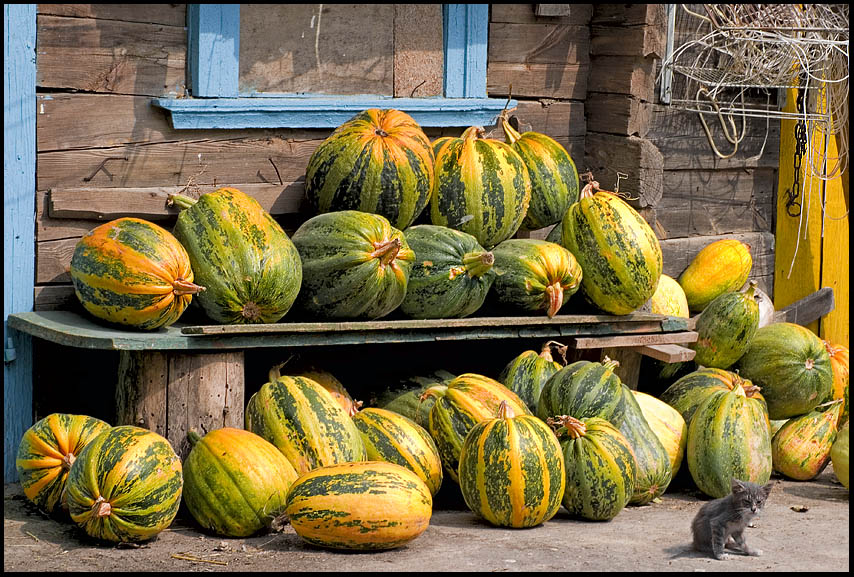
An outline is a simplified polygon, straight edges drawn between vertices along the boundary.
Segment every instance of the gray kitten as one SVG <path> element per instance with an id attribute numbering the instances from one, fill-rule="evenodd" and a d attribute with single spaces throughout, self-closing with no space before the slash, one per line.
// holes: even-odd
<path id="1" fill-rule="evenodd" d="M 698 551 L 710 553 L 718 560 L 729 558 L 724 552 L 725 548 L 739 550 L 747 555 L 758 556 L 762 554 L 762 550 L 750 548 L 746 543 L 743 532 L 750 522 L 761 510 L 772 488 L 773 482 L 762 486 L 733 478 L 731 482 L 732 493 L 725 497 L 713 500 L 703 505 L 692 522 L 693 546 Z"/>

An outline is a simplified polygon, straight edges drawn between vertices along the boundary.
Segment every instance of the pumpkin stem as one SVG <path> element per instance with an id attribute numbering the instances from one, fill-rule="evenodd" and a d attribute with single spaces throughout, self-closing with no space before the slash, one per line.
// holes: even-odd
<path id="1" fill-rule="evenodd" d="M 547 316 L 550 318 L 554 317 L 563 304 L 563 289 L 560 281 L 556 281 L 546 288 L 549 303 L 547 311 Z"/>
<path id="2" fill-rule="evenodd" d="M 607 370 L 608 368 L 612 373 L 614 369 L 620 365 L 619 361 L 610 359 L 610 357 L 606 356 L 602 362 L 602 364 Z"/>
<path id="3" fill-rule="evenodd" d="M 184 295 L 194 295 L 206 290 L 205 287 L 200 286 L 193 283 L 182 278 L 179 278 L 172 282 L 174 294 L 179 296 Z"/>
<path id="4" fill-rule="evenodd" d="M 180 209 L 186 209 L 191 207 L 195 205 L 198 201 L 194 199 L 187 196 L 175 193 L 176 194 L 169 194 L 167 197 L 167 206 L 176 206 Z"/>
<path id="5" fill-rule="evenodd" d="M 569 435 L 573 440 L 586 435 L 586 426 L 583 422 L 568 415 L 562 415 L 547 419 L 547 424 L 557 429 L 555 434 L 559 437 L 564 433 Z"/>
<path id="6" fill-rule="evenodd" d="M 293 359 L 294 355 L 291 355 L 284 361 L 275 365 L 269 370 L 268 375 L 268 380 L 271 382 L 276 380 L 281 377 L 281 369 L 289 362 Z"/>
<path id="7" fill-rule="evenodd" d="M 485 138 L 485 129 L 480 126 L 471 126 L 464 131 L 461 136 L 462 140 L 472 140 Z"/>
<path id="8" fill-rule="evenodd" d="M 463 257 L 463 264 L 469 276 L 475 278 L 482 276 L 492 269 L 494 262 L 494 256 L 492 252 L 486 251 L 482 252 L 474 252 L 466 253 Z"/>
<path id="9" fill-rule="evenodd" d="M 756 397 L 759 393 L 761 389 L 759 386 L 751 384 L 746 384 L 746 382 L 742 381 L 744 384 L 742 384 L 742 388 L 744 391 L 746 397 L 751 398 Z"/>
<path id="10" fill-rule="evenodd" d="M 355 400 L 354 399 L 348 411 L 349 416 L 354 416 L 360 410 L 363 405 L 363 401 Z"/>
<path id="11" fill-rule="evenodd" d="M 375 134 L 382 137 L 387 137 L 388 135 L 388 133 L 382 129 L 381 128 L 377 128 L 375 131 Z"/>
<path id="12" fill-rule="evenodd" d="M 379 258 L 381 266 L 386 266 L 396 258 L 402 246 L 402 244 L 399 238 L 394 238 L 390 240 L 382 242 L 374 242 L 373 245 L 375 249 L 370 255 L 372 258 Z"/>
<path id="13" fill-rule="evenodd" d="M 502 127 L 504 131 L 505 135 L 505 140 L 508 144 L 512 145 L 521 138 L 521 134 L 510 125 L 509 119 L 506 114 L 502 114 Z"/>
<path id="14" fill-rule="evenodd" d="M 111 504 L 107 501 L 101 496 L 99 496 L 93 505 L 92 510 L 97 518 L 108 516 L 112 513 Z"/>
<path id="15" fill-rule="evenodd" d="M 808 370 L 812 370 L 814 367 L 814 359 L 810 358 L 808 358 L 805 362 L 805 368 Z"/>
<path id="16" fill-rule="evenodd" d="M 61 462 L 61 469 L 68 471 L 76 459 L 75 455 L 70 452 L 65 454 Z"/>
<path id="17" fill-rule="evenodd" d="M 513 409 L 509 405 L 506 400 L 502 400 L 498 407 L 497 414 L 497 419 L 510 419 L 515 417 L 515 413 Z"/>
<path id="18" fill-rule="evenodd" d="M 198 441 L 201 440 L 201 437 L 195 429 L 190 429 L 187 434 L 187 438 L 189 442 L 191 447 L 195 446 Z"/>
<path id="19" fill-rule="evenodd" d="M 556 341 L 548 341 L 542 345 L 540 357 L 548 361 L 555 361 L 551 352 L 551 347 L 554 346 L 557 350 L 561 357 L 564 365 L 566 365 L 566 351 L 568 350 L 568 346 Z"/>
<path id="20" fill-rule="evenodd" d="M 758 295 L 755 293 L 758 283 L 754 280 L 750 280 L 748 287 L 745 291 L 745 297 L 749 299 L 758 299 Z"/>
<path id="21" fill-rule="evenodd" d="M 250 301 L 245 304 L 240 314 L 246 319 L 250 321 L 254 322 L 260 318 L 261 312 L 260 307 L 255 303 Z"/>

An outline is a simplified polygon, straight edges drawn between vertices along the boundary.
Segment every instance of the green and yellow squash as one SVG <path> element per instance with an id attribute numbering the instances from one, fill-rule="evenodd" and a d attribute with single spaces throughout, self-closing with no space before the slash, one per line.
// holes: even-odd
<path id="1" fill-rule="evenodd" d="M 725 293 L 739 290 L 747 280 L 752 267 L 752 259 L 749 245 L 735 239 L 721 239 L 703 247 L 678 278 L 679 285 L 683 288 L 690 310 L 700 312 L 717 297 Z"/>
<path id="2" fill-rule="evenodd" d="M 415 319 L 463 318 L 476 312 L 483 304 L 496 276 L 493 266 L 495 255 L 482 247 L 471 234 L 442 226 L 423 224 L 410 227 L 403 232 L 409 245 L 416 255 L 409 277 L 406 294 L 399 308 L 404 315 Z"/>
<path id="3" fill-rule="evenodd" d="M 698 334 L 698 340 L 689 346 L 696 351 L 695 362 L 705 367 L 726 369 L 736 363 L 747 350 L 757 330 L 759 321 L 759 306 L 754 297 L 755 281 L 751 282 L 746 292 L 726 292 L 715 298 L 702 312 L 697 320 L 695 329 Z"/>
<path id="4" fill-rule="evenodd" d="M 628 441 L 616 427 L 604 419 L 593 417 L 580 420 L 567 416 L 550 419 L 561 446 L 566 473 L 566 483 L 562 504 L 572 514 L 589 520 L 602 521 L 613 519 L 629 502 L 634 492 L 634 485 L 637 472 L 637 466 L 633 451 Z"/>
<path id="5" fill-rule="evenodd" d="M 645 393 L 633 390 L 632 392 L 648 424 L 667 452 L 671 464 L 672 476 L 675 477 L 682 463 L 687 442 L 687 425 L 681 414 L 674 408 L 657 398 Z"/>
<path id="6" fill-rule="evenodd" d="M 68 475 L 65 496 L 71 518 L 92 537 L 113 542 L 136 542 L 151 539 L 170 525 L 176 516 L 181 500 L 183 482 L 181 462 L 168 441 L 157 433 L 134 426 L 117 426 L 100 433 L 78 455 Z"/>
<path id="7" fill-rule="evenodd" d="M 476 515 L 497 526 L 519 528 L 536 526 L 552 518 L 559 511 L 566 484 L 566 475 L 561 447 L 553 431 L 538 418 L 529 414 L 516 414 L 506 401 L 502 401 L 495 415 L 476 424 L 467 435 L 460 451 L 458 474 L 461 492 L 467 505 Z"/>
<path id="8" fill-rule="evenodd" d="M 760 387 L 767 403 L 770 418 L 777 420 L 807 413 L 830 397 L 833 384 L 833 374 L 829 355 L 821 339 L 808 329 L 798 324 L 779 322 L 758 329 L 747 351 L 737 363 L 740 375 Z"/>
<path id="9" fill-rule="evenodd" d="M 543 228 L 560 222 L 568 207 L 578 201 L 580 188 L 578 173 L 575 164 L 565 148 L 549 136 L 538 132 L 528 131 L 521 134 L 510 125 L 507 115 L 502 115 L 502 125 L 505 135 L 505 141 L 512 146 L 522 159 L 527 169 L 531 182 L 531 200 L 522 226 L 531 230 Z"/>
<path id="10" fill-rule="evenodd" d="M 70 264 L 70 274 L 76 295 L 86 310 L 99 319 L 139 329 L 148 330 L 171 325 L 180 317 L 194 296 L 205 289 L 195 283 L 188 252 L 170 232 L 155 224 L 141 219 L 128 217 L 118 219 L 98 226 L 83 236 L 75 247 Z"/>
<path id="11" fill-rule="evenodd" d="M 53 413 L 38 421 L 25 432 L 19 444 L 16 459 L 18 478 L 26 498 L 47 513 L 54 513 L 62 506 L 61 499 L 70 468 L 84 447 L 99 434 L 109 429 L 110 425 L 99 419 L 90 416 L 59 413 Z"/>
<path id="12" fill-rule="evenodd" d="M 552 346 L 556 346 L 560 350 L 566 350 L 565 346 L 555 341 L 549 341 L 543 344 L 540 354 L 532 350 L 525 351 L 510 361 L 500 373 L 498 380 L 522 399 L 532 413 L 536 413 L 541 390 L 550 377 L 562 368 L 561 364 L 555 361 L 552 354 Z"/>
<path id="13" fill-rule="evenodd" d="M 352 418 L 361 435 L 362 440 L 366 448 L 368 460 L 396 463 L 413 471 L 428 487 L 434 497 L 441 486 L 443 478 L 442 464 L 435 442 L 425 429 L 407 417 L 386 409 L 376 408 L 366 408 L 357 412 Z"/>
<path id="14" fill-rule="evenodd" d="M 616 315 L 625 315 L 637 309 L 654 295 L 662 270 L 662 253 L 658 240 L 649 224 L 629 205 L 613 193 L 599 190 L 597 182 L 593 181 L 582 189 L 580 200 L 569 208 L 561 223 L 561 245 L 567 248 L 575 257 L 583 270 L 582 289 L 587 298 L 596 306 L 606 312 Z"/>
<path id="15" fill-rule="evenodd" d="M 386 315 L 398 307 L 405 297 L 409 275 L 415 256 L 401 231 L 391 226 L 388 220 L 381 216 L 358 211 L 349 210 L 318 215 L 303 223 L 294 234 L 292 239 L 300 254 L 303 268 L 303 283 L 296 305 L 309 314 L 324 319 L 376 319 Z"/>
<path id="16" fill-rule="evenodd" d="M 302 539 L 313 545 L 332 549 L 372 551 L 397 548 L 413 540 L 427 529 L 432 513 L 432 496 L 426 484 L 410 470 L 397 464 L 378 461 L 363 461 L 321 467 L 301 476 L 292 486 L 288 496 L 286 511 L 291 526 Z"/>
<path id="17" fill-rule="evenodd" d="M 641 505 L 648 503 L 661 496 L 670 484 L 673 476 L 670 455 L 646 419 L 632 390 L 621 383 L 622 394 L 625 400 L 625 407 L 622 420 L 618 422 L 612 422 L 626 438 L 632 448 L 637 463 L 637 471 L 633 496 L 630 500 L 630 504 Z"/>
<path id="18" fill-rule="evenodd" d="M 294 376 L 284 376 L 264 384 L 249 400 L 245 410 L 245 428 L 272 443 L 285 455 L 300 475 L 318 467 L 346 462 L 366 460 L 367 456 L 365 448 L 358 430 L 349 415 L 321 385 L 306 377 Z"/>
<path id="19" fill-rule="evenodd" d="M 773 470 L 790 479 L 804 481 L 814 479 L 822 472 L 830 460 L 830 452 L 838 432 L 837 422 L 844 406 L 842 400 L 835 400 L 827 407 L 818 407 L 806 414 L 789 419 L 773 436 L 771 444 Z"/>
<path id="20" fill-rule="evenodd" d="M 603 363 L 583 360 L 572 363 L 560 369 L 547 380 L 540 393 L 536 413 L 538 417 L 545 421 L 549 418 L 567 415 L 580 420 L 591 417 L 599 417 L 618 425 L 622 421 L 625 410 L 625 399 L 622 393 L 622 383 L 614 371 L 619 362 L 607 359 Z"/>
<path id="21" fill-rule="evenodd" d="M 308 378 L 321 385 L 335 400 L 346 413 L 351 416 L 355 414 L 363 404 L 362 401 L 354 400 L 341 382 L 333 375 L 330 372 L 315 366 L 306 366 L 292 371 L 293 376 L 300 376 Z M 281 377 L 281 370 L 287 362 L 283 362 L 273 366 L 268 373 L 268 380 L 271 382 Z"/>
<path id="22" fill-rule="evenodd" d="M 662 274 L 655 292 L 651 298 L 651 312 L 671 316 L 690 318 L 690 313 L 686 296 L 681 286 L 677 281 L 668 275 Z"/>
<path id="23" fill-rule="evenodd" d="M 712 393 L 718 391 L 728 392 L 740 387 L 748 398 L 756 399 L 765 406 L 765 400 L 759 388 L 750 381 L 743 378 L 737 373 L 718 368 L 703 368 L 690 373 L 680 378 L 660 395 L 660 399 L 678 411 L 682 416 L 686 424 L 690 424 L 696 410 L 706 399 Z"/>
<path id="24" fill-rule="evenodd" d="M 430 203 L 431 224 L 450 227 L 473 235 L 481 246 L 489 249 L 513 235 L 520 227 L 530 203 L 531 183 L 523 160 L 511 146 L 503 142 L 485 137 L 485 130 L 481 127 L 474 126 L 466 129 L 460 137 L 442 137 L 433 142 L 435 158 L 435 179 L 434 190 Z"/>
<path id="25" fill-rule="evenodd" d="M 830 358 L 833 377 L 832 390 L 829 400 L 844 399 L 844 406 L 838 424 L 840 427 L 849 420 L 849 384 L 850 380 L 849 359 L 849 349 L 843 345 L 833 344 L 825 340 L 824 344 Z"/>
<path id="26" fill-rule="evenodd" d="M 845 488 L 849 490 L 849 422 L 846 422 L 839 431 L 836 439 L 831 448 L 831 460 L 836 477 Z"/>
<path id="27" fill-rule="evenodd" d="M 497 245 L 493 250 L 495 257 L 495 264 L 498 274 L 491 293 L 499 304 L 524 313 L 544 311 L 549 318 L 554 317 L 560 309 L 579 288 L 582 281 L 582 270 L 572 253 L 558 244 L 536 239 L 508 239 Z"/>
<path id="28" fill-rule="evenodd" d="M 191 449 L 183 464 L 184 485 L 183 498 L 192 516 L 203 528 L 216 534 L 231 537 L 246 537 L 271 526 L 274 519 L 284 512 L 288 491 L 299 475 L 286 457 L 271 443 L 249 431 L 228 427 L 211 431 L 202 437 L 192 429 L 188 434 Z"/>
<path id="29" fill-rule="evenodd" d="M 255 199 L 235 188 L 225 187 L 203 195 L 197 200 L 178 194 L 168 196 L 170 202 L 182 209 L 174 228 L 175 236 L 187 250 L 197 281 L 207 289 L 196 298 L 210 320 L 223 324 L 276 323 L 289 311 L 299 292 L 302 280 L 302 269 L 299 254 L 283 229 Z"/>
<path id="30" fill-rule="evenodd" d="M 306 196 L 316 211 L 322 213 L 346 210 L 355 210 L 382 215 L 395 227 L 401 230 L 411 225 L 427 205 L 433 188 L 433 151 L 429 140 L 417 123 L 406 112 L 390 109 L 367 109 L 341 125 L 319 145 L 309 160 L 306 170 Z"/>

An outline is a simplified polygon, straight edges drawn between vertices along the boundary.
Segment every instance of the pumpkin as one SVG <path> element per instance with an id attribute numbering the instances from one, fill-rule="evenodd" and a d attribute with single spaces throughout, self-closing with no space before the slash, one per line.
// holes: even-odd
<path id="1" fill-rule="evenodd" d="M 501 121 L 506 141 L 521 157 L 527 169 L 531 183 L 531 200 L 522 226 L 531 230 L 543 228 L 560 222 L 568 207 L 579 199 L 579 177 L 575 164 L 565 148 L 549 136 L 538 132 L 528 131 L 521 134 L 510 125 L 507 115 L 502 113 Z"/>
<path id="2" fill-rule="evenodd" d="M 425 397 L 430 400 L 426 402 L 421 398 L 427 390 L 435 386 L 443 386 L 449 381 L 455 378 L 455 375 L 439 369 L 434 374 L 427 376 L 415 376 L 403 381 L 403 388 L 396 389 L 396 395 L 392 394 L 385 402 L 380 401 L 374 404 L 407 417 L 423 427 L 427 427 L 430 410 L 437 397 L 430 393 Z"/>
<path id="3" fill-rule="evenodd" d="M 476 424 L 467 435 L 461 449 L 459 460 L 459 485 L 466 504 L 476 515 L 497 526 L 519 528 L 536 526 L 552 518 L 560 507 L 566 483 L 563 453 L 556 437 L 549 427 L 535 416 L 528 414 L 516 414 L 506 400 L 501 402 L 495 415 Z"/>
<path id="4" fill-rule="evenodd" d="M 716 298 L 722 294 L 738 290 L 744 285 L 752 268 L 752 259 L 749 245 L 735 239 L 723 239 L 713 242 L 701 249 L 677 280 L 685 292 L 690 311 L 701 311 Z"/>
<path id="5" fill-rule="evenodd" d="M 536 414 L 545 422 L 551 417 L 567 415 L 580 420 L 590 417 L 598 417 L 603 418 L 617 425 L 622 421 L 625 410 L 625 400 L 622 394 L 622 383 L 614 371 L 619 362 L 607 359 L 602 363 L 583 360 L 572 363 L 560 369 L 546 381 L 540 393 Z"/>
<path id="6" fill-rule="evenodd" d="M 187 251 L 171 233 L 153 223 L 141 219 L 128 217 L 119 219 L 100 225 L 84 235 L 76 245 L 70 262 L 70 274 L 76 295 L 85 309 L 99 319 L 140 329 L 149 330 L 173 324 L 190 304 L 193 296 L 205 289 L 193 283 L 194 277 Z"/>
<path id="7" fill-rule="evenodd" d="M 621 383 L 621 391 L 626 403 L 622 419 L 618 422 L 613 422 L 625 437 L 632 448 L 637 464 L 637 474 L 635 480 L 634 492 L 630 500 L 631 504 L 642 505 L 648 503 L 661 496 L 672 481 L 673 474 L 670 457 L 668 452 L 647 421 L 632 390 Z"/>
<path id="8" fill-rule="evenodd" d="M 398 307 L 404 299 L 411 267 L 415 257 L 402 232 L 391 226 L 388 220 L 382 216 L 349 210 L 316 215 L 301 225 L 292 237 L 301 257 L 303 269 L 303 284 L 297 300 L 297 306 L 312 315 L 326 319 L 375 319 L 386 315 Z"/>
<path id="9" fill-rule="evenodd" d="M 560 309 L 579 288 L 582 281 L 582 270 L 575 258 L 570 252 L 558 244 L 536 239 L 508 239 L 497 245 L 493 250 L 495 257 L 495 267 L 499 273 L 491 293 L 499 304 L 524 312 L 545 311 L 549 318 L 554 317 Z"/>
<path id="10" fill-rule="evenodd" d="M 195 520 L 204 528 L 216 534 L 231 537 L 246 537 L 271 526 L 272 521 L 284 511 L 288 491 L 298 475 L 289 461 L 275 446 L 259 436 L 245 430 L 227 427 L 210 431 L 202 437 L 192 429 L 187 435 L 192 447 L 183 464 L 184 485 L 183 496 L 185 504 Z"/>
<path id="11" fill-rule="evenodd" d="M 203 195 L 197 201 L 182 195 L 169 195 L 169 201 L 182 209 L 173 230 L 176 237 L 186 249 L 197 281 L 207 289 L 196 298 L 208 317 L 219 324 L 276 323 L 290 310 L 300 289 L 302 278 L 301 260 L 295 246 L 281 227 L 254 198 L 235 188 L 225 187 Z"/>
<path id="12" fill-rule="evenodd" d="M 474 126 L 467 128 L 459 138 L 443 137 L 433 142 L 435 184 L 430 203 L 431 224 L 450 227 L 473 235 L 481 246 L 489 249 L 513 235 L 520 227 L 530 203 L 531 183 L 523 160 L 511 146 L 497 140 L 486 138 L 483 127 Z"/>
<path id="13" fill-rule="evenodd" d="M 684 291 L 677 281 L 668 275 L 662 274 L 655 292 L 651 298 L 651 312 L 658 314 L 688 318 L 690 317 L 689 309 Z"/>
<path id="14" fill-rule="evenodd" d="M 749 347 L 758 327 L 759 317 L 759 306 L 754 297 L 755 281 L 752 281 L 746 292 L 729 292 L 716 297 L 704 310 L 697 320 L 695 329 L 698 334 L 698 340 L 689 346 L 696 351 L 695 362 L 702 366 L 725 369 L 737 362 Z"/>
<path id="15" fill-rule="evenodd" d="M 322 386 L 307 377 L 293 376 L 283 376 L 265 384 L 249 398 L 245 411 L 245 428 L 272 443 L 285 455 L 300 475 L 318 467 L 345 462 L 366 460 L 366 452 L 357 428 L 348 414 Z"/>
<path id="16" fill-rule="evenodd" d="M 568 209 L 562 221 L 561 244 L 573 254 L 583 270 L 582 289 L 587 298 L 600 309 L 614 315 L 625 315 L 637 309 L 654 295 L 662 270 L 662 252 L 658 241 L 651 227 L 633 208 L 613 193 L 599 190 L 597 182 L 593 181 L 582 189 L 580 200 Z"/>
<path id="17" fill-rule="evenodd" d="M 661 400 L 677 410 L 682 416 L 686 424 L 690 424 L 696 410 L 706 399 L 710 394 L 716 391 L 731 391 L 740 387 L 748 398 L 756 399 L 764 405 L 765 400 L 758 387 L 735 372 L 714 368 L 703 368 L 690 373 L 680 378 L 663 392 L 660 396 Z"/>
<path id="18" fill-rule="evenodd" d="M 53 413 L 38 421 L 25 432 L 19 444 L 16 459 L 16 468 L 23 491 L 28 500 L 47 513 L 54 513 L 61 505 L 61 498 L 70 468 L 84 447 L 101 432 L 109 429 L 110 425 L 103 421 L 89 416 L 60 413 Z"/>
<path id="19" fill-rule="evenodd" d="M 358 401 L 354 400 L 341 382 L 333 375 L 324 369 L 312 366 L 308 366 L 294 371 L 295 376 L 299 376 L 306 377 L 321 385 L 335 400 L 338 404 L 347 414 L 351 416 L 355 414 L 363 404 L 362 401 Z M 281 377 L 281 370 L 287 361 L 273 366 L 268 373 L 268 380 L 271 382 Z"/>
<path id="20" fill-rule="evenodd" d="M 772 470 L 771 443 L 769 427 L 764 405 L 757 399 L 748 398 L 741 386 L 737 385 L 732 391 L 717 390 L 711 393 L 697 408 L 689 424 L 686 451 L 686 458 L 691 475 L 698 488 L 704 493 L 714 498 L 720 498 L 730 494 L 731 478 L 763 485 L 769 480 Z"/>
<path id="21" fill-rule="evenodd" d="M 401 312 L 408 317 L 420 319 L 447 318 L 463 318 L 476 312 L 483 304 L 496 276 L 493 269 L 494 255 L 480 246 L 475 238 L 468 233 L 440 226 L 424 224 L 411 227 L 403 232 L 416 257 L 409 277 L 406 294 L 400 306 Z"/>
<path id="22" fill-rule="evenodd" d="M 525 351 L 510 361 L 500 373 L 498 380 L 521 398 L 532 413 L 536 413 L 537 406 L 541 390 L 550 377 L 562 368 L 562 365 L 554 360 L 551 350 L 552 345 L 559 347 L 559 350 L 565 350 L 566 346 L 554 341 L 544 343 L 539 354 L 532 350 Z"/>
<path id="23" fill-rule="evenodd" d="M 411 225 L 428 204 L 433 187 L 433 152 L 429 140 L 420 127 L 408 114 L 398 110 L 368 109 L 356 115 L 341 125 L 317 147 L 308 162 L 305 181 L 306 197 L 316 210 L 322 213 L 345 210 L 355 210 L 382 215 L 394 226 L 401 230 Z"/>
<path id="24" fill-rule="evenodd" d="M 842 485 L 849 490 L 849 424 L 847 421 L 839 431 L 836 439 L 831 448 L 831 459 L 834 472 Z"/>
<path id="25" fill-rule="evenodd" d="M 687 442 L 687 425 L 681 414 L 675 409 L 661 400 L 643 392 L 632 391 L 646 421 L 666 451 L 670 460 L 672 475 L 675 477 L 681 466 Z"/>
<path id="26" fill-rule="evenodd" d="M 817 408 L 807 414 L 791 418 L 779 429 L 773 437 L 771 444 L 773 469 L 791 479 L 804 481 L 814 479 L 822 472 L 830 460 L 830 451 L 838 433 L 837 422 L 843 408 L 843 400 L 832 401 L 830 406 L 821 411 Z"/>
<path id="27" fill-rule="evenodd" d="M 832 391 L 829 400 L 844 399 L 844 405 L 839 421 L 837 425 L 841 426 L 848 421 L 849 409 L 849 382 L 850 378 L 849 367 L 849 349 L 842 345 L 836 345 L 825 340 L 823 342 L 830 358 L 832 372 L 833 376 Z"/>
<path id="28" fill-rule="evenodd" d="M 321 467 L 301 476 L 292 486 L 287 499 L 286 513 L 295 532 L 306 542 L 325 548 L 349 550 L 383 550 L 397 548 L 413 540 L 427 529 L 432 513 L 432 497 L 427 486 L 415 473 L 397 464 L 375 461 L 344 463 Z"/>
<path id="29" fill-rule="evenodd" d="M 737 363 L 740 375 L 760 387 L 767 403 L 770 419 L 782 419 L 807 413 L 831 395 L 833 376 L 829 355 L 822 341 L 807 328 L 791 323 L 782 322 L 769 325 L 758 329 L 747 351 Z"/>
<path id="30" fill-rule="evenodd" d="M 436 444 L 447 476 L 457 483 L 459 479 L 457 472 L 460 451 L 467 434 L 479 422 L 495 417 L 498 407 L 502 401 L 506 401 L 515 415 L 531 414 L 524 402 L 514 393 L 497 381 L 486 376 L 470 373 L 464 373 L 443 385 L 438 385 L 427 389 L 421 398 L 422 402 L 432 403 L 429 413 L 426 427 Z"/>
<path id="31" fill-rule="evenodd" d="M 92 537 L 115 542 L 135 542 L 151 539 L 170 525 L 176 516 L 181 500 L 183 482 L 181 462 L 166 439 L 154 432 L 134 426 L 117 426 L 102 432 L 83 448 L 69 471 L 65 494 L 71 518 Z"/>
<path id="32" fill-rule="evenodd" d="M 353 420 L 359 431 L 367 453 L 368 460 L 396 463 L 413 471 L 428 487 L 434 497 L 438 491 L 443 481 L 442 463 L 435 443 L 426 430 L 409 418 L 389 410 L 378 408 L 366 408 L 353 415 Z"/>
<path id="33" fill-rule="evenodd" d="M 633 451 L 627 439 L 608 421 L 595 417 L 579 420 L 567 415 L 548 420 L 553 427 L 558 427 L 555 432 L 561 445 L 566 473 L 566 485 L 562 501 L 563 506 L 572 514 L 586 519 L 599 521 L 613 519 L 629 502 L 634 492 L 634 484 L 637 473 L 637 466 Z"/>

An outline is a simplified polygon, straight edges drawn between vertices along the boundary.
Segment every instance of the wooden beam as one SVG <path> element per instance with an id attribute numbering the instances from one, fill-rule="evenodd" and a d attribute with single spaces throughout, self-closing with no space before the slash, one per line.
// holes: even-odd
<path id="1" fill-rule="evenodd" d="M 664 191 L 663 178 L 663 157 L 653 143 L 647 139 L 631 136 L 618 136 L 590 131 L 586 138 L 584 164 L 592 172 L 595 179 L 603 190 L 615 190 L 618 172 L 626 176 L 620 180 L 619 191 L 628 194 L 632 199 L 631 204 L 636 207 L 655 206 L 662 197 Z M 590 123 L 588 129 L 596 129 Z"/>
<path id="2" fill-rule="evenodd" d="M 675 344 L 663 344 L 661 345 L 649 345 L 634 347 L 631 348 L 642 355 L 651 357 L 664 362 L 671 363 L 681 362 L 693 360 L 696 354 L 695 350 Z"/>
<path id="3" fill-rule="evenodd" d="M 593 349 L 613 347 L 637 347 L 649 345 L 653 345 L 696 342 L 698 338 L 698 333 L 691 331 L 659 334 L 613 335 L 597 337 L 580 337 L 569 339 L 569 344 L 572 348 L 581 349 Z"/>
<path id="4" fill-rule="evenodd" d="M 829 287 L 823 287 L 817 291 L 803 298 L 780 310 L 775 312 L 774 322 L 788 322 L 806 326 L 818 320 L 829 313 L 834 310 L 835 306 L 833 289 Z"/>

